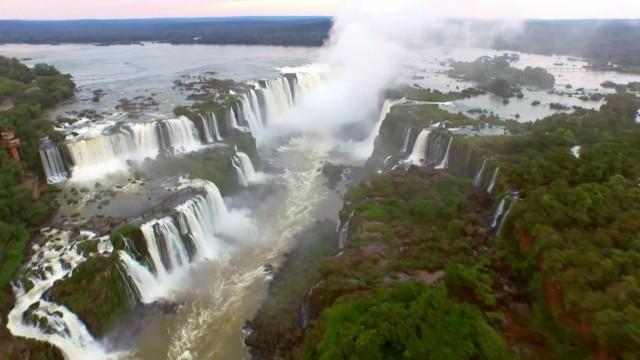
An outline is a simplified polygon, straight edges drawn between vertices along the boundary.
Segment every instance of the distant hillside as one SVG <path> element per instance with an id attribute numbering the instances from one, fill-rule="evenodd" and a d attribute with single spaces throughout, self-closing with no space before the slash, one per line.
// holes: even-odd
<path id="1" fill-rule="evenodd" d="M 528 21 L 523 31 L 515 37 L 497 39 L 495 44 L 496 48 L 544 54 L 564 54 L 599 60 L 597 67 L 604 67 L 609 61 L 627 67 L 634 67 L 640 72 L 640 20 L 575 20 L 573 21 Z"/>
<path id="2" fill-rule="evenodd" d="M 0 21 L 0 43 L 20 43 L 43 44 L 70 43 L 96 43 L 105 44 L 147 42 L 153 41 L 180 44 L 234 44 L 300 46 L 320 46 L 326 38 L 332 25 L 331 19 L 327 17 L 232 17 L 226 18 L 141 19 L 133 20 L 84 20 L 62 21 L 34 21 L 4 20 Z"/>
<path id="3" fill-rule="evenodd" d="M 34 21 L 0 20 L 0 43 L 24 43 L 39 44 L 72 43 L 94 43 L 107 44 L 145 42 L 151 41 L 181 44 L 232 44 L 300 46 L 321 46 L 328 35 L 332 25 L 332 19 L 328 17 L 230 17 L 226 18 L 204 18 L 112 20 Z M 562 54 L 589 58 L 599 60 L 595 66 L 605 69 L 609 61 L 640 72 L 640 20 L 576 20 L 556 21 L 532 20 L 527 22 L 522 32 L 515 36 L 505 36 L 497 38 L 494 48 L 545 54 Z M 434 38 L 446 38 L 447 33 Z"/>

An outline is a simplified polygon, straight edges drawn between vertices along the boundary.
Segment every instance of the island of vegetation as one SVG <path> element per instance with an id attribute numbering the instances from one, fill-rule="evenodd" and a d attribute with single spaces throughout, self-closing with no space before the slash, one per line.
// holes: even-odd
<path id="1" fill-rule="evenodd" d="M 555 82 L 555 77 L 545 69 L 528 67 L 522 70 L 511 66 L 509 60 L 502 56 L 491 57 L 483 56 L 472 62 L 461 62 L 455 61 L 451 62 L 451 69 L 448 73 L 450 77 L 470 81 L 477 83 L 479 88 L 504 98 L 508 98 L 516 96 L 523 97 L 521 88 L 526 87 L 530 87 L 540 89 L 553 89 Z"/>

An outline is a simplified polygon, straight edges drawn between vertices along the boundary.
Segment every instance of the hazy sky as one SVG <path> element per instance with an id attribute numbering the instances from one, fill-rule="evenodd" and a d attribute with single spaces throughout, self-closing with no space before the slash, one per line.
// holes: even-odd
<path id="1" fill-rule="evenodd" d="M 332 15 L 338 12 L 344 2 L 349 0 L 0 0 L 0 19 L 63 19 L 98 18 L 184 17 L 233 16 L 244 15 Z M 423 0 L 424 3 L 433 4 L 431 12 L 425 16 L 441 17 L 526 18 L 640 18 L 640 0 Z M 368 4 L 368 0 L 352 0 Z M 405 0 L 387 0 L 392 3 Z"/>

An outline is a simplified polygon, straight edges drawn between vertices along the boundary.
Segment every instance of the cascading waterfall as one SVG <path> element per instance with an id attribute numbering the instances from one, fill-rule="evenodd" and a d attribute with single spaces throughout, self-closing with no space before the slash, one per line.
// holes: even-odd
<path id="1" fill-rule="evenodd" d="M 474 186 L 478 187 L 482 185 L 482 182 L 484 178 L 484 174 L 487 162 L 487 159 L 483 159 L 483 161 L 480 169 L 476 175 L 474 179 Z"/>
<path id="2" fill-rule="evenodd" d="M 167 149 L 174 153 L 181 153 L 193 151 L 198 149 L 202 146 L 197 129 L 191 120 L 185 117 L 181 117 L 177 119 L 164 120 L 159 122 L 162 143 L 163 145 L 163 149 Z"/>
<path id="3" fill-rule="evenodd" d="M 203 128 L 205 141 L 210 144 L 216 141 L 221 142 L 223 139 L 220 132 L 217 116 L 212 112 L 203 115 L 199 114 L 202 121 Z"/>
<path id="4" fill-rule="evenodd" d="M 424 161 L 426 160 L 426 150 L 428 145 L 430 130 L 428 129 L 422 129 L 415 141 L 412 151 L 409 157 L 406 162 L 413 165 L 420 166 L 424 165 Z"/>
<path id="5" fill-rule="evenodd" d="M 506 202 L 506 197 L 503 197 L 499 203 L 492 217 L 491 228 L 495 230 L 498 225 L 504 214 Z"/>
<path id="6" fill-rule="evenodd" d="M 229 110 L 229 124 L 232 129 L 238 129 L 239 127 L 237 119 L 237 117 L 233 108 L 234 107 L 230 107 Z"/>
<path id="7" fill-rule="evenodd" d="M 497 166 L 492 176 L 490 184 L 488 188 L 487 187 L 487 192 L 491 194 L 493 191 L 494 190 L 500 168 L 498 167 Z"/>
<path id="8" fill-rule="evenodd" d="M 283 119 L 285 114 L 297 103 L 312 89 L 316 87 L 323 80 L 321 75 L 316 73 L 310 73 L 300 72 L 298 73 L 285 73 L 281 77 L 269 80 L 265 80 L 252 84 L 255 88 L 248 91 L 248 99 L 242 101 L 243 106 L 243 110 L 252 109 L 251 114 L 256 120 L 260 120 L 262 127 L 268 124 L 276 124 L 279 120 Z M 256 123 L 252 126 L 252 119 L 249 119 L 250 114 L 244 114 L 247 116 L 246 120 L 255 136 L 252 130 L 262 128 Z"/>
<path id="9" fill-rule="evenodd" d="M 449 156 L 454 137 L 451 137 L 447 146 L 447 148 L 444 156 L 442 160 L 435 168 L 440 170 L 448 168 Z"/>
<path id="10" fill-rule="evenodd" d="M 251 133 L 253 134 L 254 138 L 258 139 L 260 136 L 264 128 L 264 121 L 262 118 L 260 107 L 256 93 L 254 89 L 249 89 L 247 94 L 243 94 L 240 96 L 242 109 L 242 113 L 245 121 L 248 125 Z"/>
<path id="11" fill-rule="evenodd" d="M 195 180 L 180 188 L 199 192 L 187 201 L 174 208 L 176 214 L 147 222 L 140 227 L 146 243 L 151 263 L 149 268 L 137 262 L 125 251 L 120 251 L 119 255 L 123 265 L 135 286 L 142 302 L 149 303 L 167 297 L 171 289 L 175 288 L 179 282 L 179 277 L 184 274 L 190 265 L 204 259 L 217 259 L 226 246 L 220 237 L 219 227 L 229 220 L 230 214 L 217 187 L 213 183 L 202 180 Z"/>
<path id="12" fill-rule="evenodd" d="M 581 154 L 581 146 L 579 145 L 574 145 L 570 150 L 571 154 L 576 158 L 579 159 Z"/>
<path id="13" fill-rule="evenodd" d="M 58 347 L 67 359 L 119 359 L 124 354 L 110 353 L 99 343 L 95 340 L 78 316 L 64 306 L 52 302 L 44 298 L 46 293 L 51 289 L 56 281 L 66 278 L 79 265 L 87 259 L 78 248 L 79 241 L 94 241 L 98 243 L 98 251 L 105 256 L 114 250 L 108 237 L 98 238 L 92 233 L 81 231 L 79 239 L 74 237 L 71 232 L 55 230 L 42 231 L 46 239 L 42 246 L 34 245 L 34 254 L 24 269 L 29 272 L 24 277 L 34 285 L 28 290 L 19 283 L 14 284 L 14 290 L 16 301 L 14 307 L 8 315 L 7 327 L 13 335 L 48 342 Z"/>
<path id="14" fill-rule="evenodd" d="M 434 168 L 442 162 L 445 157 L 445 155 L 450 138 L 444 134 L 431 132 L 430 134 L 430 138 L 427 145 L 426 150 L 425 164 L 433 166 Z"/>
<path id="15" fill-rule="evenodd" d="M 258 96 L 262 99 L 264 106 L 262 113 L 266 114 L 266 124 L 275 124 L 278 120 L 282 119 L 285 113 L 293 107 L 293 99 L 291 89 L 287 80 L 282 78 L 272 80 L 259 82 L 260 87 L 256 89 Z"/>
<path id="16" fill-rule="evenodd" d="M 383 104 L 380 114 L 374 127 L 367 138 L 361 142 L 357 143 L 351 151 L 357 157 L 365 159 L 371 156 L 374 150 L 375 142 L 376 139 L 379 134 L 381 126 L 384 121 L 386 117 L 390 112 L 393 106 L 405 100 L 404 99 L 398 100 L 390 100 L 386 99 Z"/>
<path id="17" fill-rule="evenodd" d="M 147 158 L 156 158 L 163 150 L 174 154 L 195 151 L 202 146 L 197 128 L 186 116 L 175 119 L 171 119 L 145 123 L 132 123 L 119 126 L 109 134 L 67 143 L 64 145 L 73 165 L 67 163 L 71 168 L 72 179 L 79 181 L 92 180 L 117 171 L 126 170 L 128 161 L 141 161 Z"/>
<path id="18" fill-rule="evenodd" d="M 127 161 L 141 161 L 147 158 L 155 158 L 162 152 L 176 154 L 198 150 L 205 143 L 221 142 L 223 138 L 218 119 L 213 113 L 200 114 L 203 135 L 199 134 L 198 130 L 191 120 L 183 116 L 179 118 L 152 122 L 119 124 L 114 127 L 111 133 L 67 142 L 63 146 L 68 159 L 55 152 L 53 145 L 40 153 L 48 180 L 52 182 L 64 182 L 65 167 L 68 176 L 77 181 L 87 181 L 96 179 L 113 172 L 127 170 Z M 253 84 L 245 93 L 237 95 L 240 100 L 237 109 L 229 108 L 229 127 L 247 130 L 240 126 L 240 122 L 246 123 L 254 138 L 258 139 L 267 124 L 277 122 L 307 93 L 324 79 L 319 73 L 290 73 L 275 79 L 262 81 Z"/>
<path id="19" fill-rule="evenodd" d="M 404 139 L 401 152 L 404 155 L 406 155 L 408 151 L 409 144 L 412 132 L 412 128 L 406 128 L 404 134 Z"/>
<path id="20" fill-rule="evenodd" d="M 47 138 L 39 147 L 39 151 L 44 170 L 49 184 L 57 184 L 66 181 L 68 177 L 68 170 L 58 146 Z"/>
<path id="21" fill-rule="evenodd" d="M 237 152 L 232 159 L 232 164 L 236 170 L 239 182 L 241 186 L 247 186 L 254 183 L 259 182 L 261 176 L 255 170 L 251 160 L 248 155 L 242 152 Z"/>
<path id="22" fill-rule="evenodd" d="M 500 235 L 513 206 L 518 199 L 517 198 L 512 198 L 507 209 L 502 216 L 499 223 L 495 233 L 497 234 L 495 235 Z"/>

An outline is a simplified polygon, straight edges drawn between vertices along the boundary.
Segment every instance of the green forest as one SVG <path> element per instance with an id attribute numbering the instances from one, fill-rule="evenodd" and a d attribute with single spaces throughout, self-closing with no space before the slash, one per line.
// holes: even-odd
<path id="1" fill-rule="evenodd" d="M 465 172 L 453 167 L 445 172 L 416 167 L 374 175 L 348 191 L 340 218 L 349 225 L 346 245 L 339 256 L 324 259 L 307 278 L 307 291 L 295 293 L 283 281 L 273 286 L 274 298 L 252 324 L 255 330 L 248 339 L 258 355 L 314 359 L 582 359 L 637 359 L 640 340 L 639 264 L 640 258 L 640 125 L 634 122 L 640 103 L 636 97 L 623 92 L 610 96 L 599 111 L 579 109 L 571 114 L 557 114 L 536 123 L 522 124 L 512 122 L 503 124 L 516 136 L 455 137 L 452 161 L 467 162 Z M 385 140 L 376 142 L 388 154 L 399 140 L 403 126 L 425 126 L 430 122 L 443 120 L 444 113 L 434 107 L 414 105 L 394 109 L 382 125 L 381 134 Z M 500 233 L 490 226 L 497 203 L 511 193 L 509 214 Z M 309 318 L 302 328 L 281 314 L 294 304 L 301 306 Z M 491 159 L 480 186 L 474 186 L 473 178 L 484 159 Z M 499 165 L 500 173 L 493 195 L 485 191 L 489 177 Z M 446 116 L 456 126 L 470 122 L 464 115 Z M 580 157 L 572 155 L 570 148 L 581 145 Z M 280 287 L 286 296 L 277 296 Z"/>
<path id="2" fill-rule="evenodd" d="M 52 199 L 55 194 L 53 189 L 47 189 L 34 200 L 34 187 L 41 186 L 45 181 L 38 151 L 41 139 L 46 136 L 56 139 L 60 137 L 46 117 L 46 111 L 62 101 L 70 98 L 74 95 L 75 85 L 70 76 L 61 74 L 55 67 L 44 64 L 37 64 L 32 69 L 12 58 L 0 57 L 0 103 L 8 104 L 8 109 L 0 113 L 0 130 L 12 130 L 20 140 L 20 161 L 14 161 L 3 148 L 0 152 L 0 290 L 0 309 L 7 305 L 11 290 L 8 285 L 18 267 L 22 264 L 30 234 L 46 221 L 52 212 Z"/>

